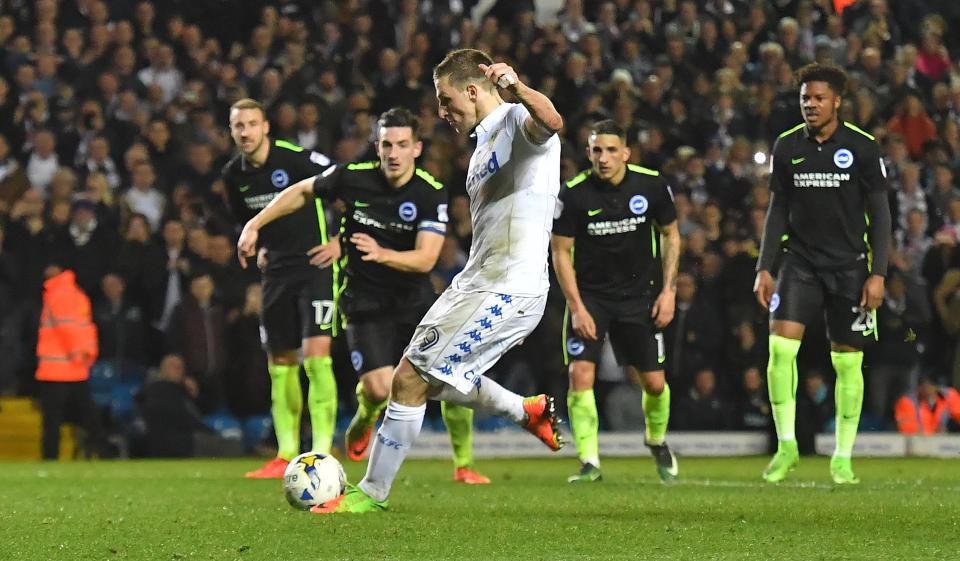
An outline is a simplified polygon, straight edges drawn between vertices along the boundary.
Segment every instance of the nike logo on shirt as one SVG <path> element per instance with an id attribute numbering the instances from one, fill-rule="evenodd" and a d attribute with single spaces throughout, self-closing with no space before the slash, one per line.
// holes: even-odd
<path id="1" fill-rule="evenodd" d="M 241 192 L 245 192 L 250 189 L 250 185 L 242 185 L 244 186 L 241 186 L 237 189 Z"/>
<path id="2" fill-rule="evenodd" d="M 795 158 L 791 159 L 791 163 L 795 165 L 803 162 L 804 160 L 805 162 L 805 157 L 801 157 L 799 158 Z"/>
<path id="3" fill-rule="evenodd" d="M 587 211 L 588 216 L 592 217 L 597 215 L 601 213 L 603 209 L 593 209 Z"/>
<path id="4" fill-rule="evenodd" d="M 369 203 L 362 201 L 358 201 L 360 200 L 354 202 L 354 206 L 358 208 L 369 207 Z"/>

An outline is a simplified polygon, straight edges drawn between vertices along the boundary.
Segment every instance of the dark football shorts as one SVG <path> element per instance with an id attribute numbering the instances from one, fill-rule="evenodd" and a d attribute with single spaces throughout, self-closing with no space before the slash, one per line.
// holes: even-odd
<path id="1" fill-rule="evenodd" d="M 584 292 L 581 297 L 596 326 L 597 341 L 582 340 L 572 329 L 572 318 L 568 308 L 565 313 L 563 339 L 565 363 L 581 360 L 597 363 L 605 338 L 609 335 L 612 348 L 619 364 L 633 366 L 641 372 L 649 372 L 663 370 L 666 357 L 663 333 L 656 328 L 650 316 L 654 300 L 649 297 L 638 297 L 630 299 L 618 300 L 611 299 L 595 294 Z"/>
<path id="2" fill-rule="evenodd" d="M 863 286 L 869 274 L 865 258 L 857 266 L 839 270 L 817 270 L 802 258 L 788 253 L 785 257 L 778 276 L 777 287 L 770 303 L 771 319 L 797 322 L 806 326 L 816 321 L 821 313 L 825 315 L 828 336 L 831 342 L 847 345 L 858 349 L 863 348 L 868 338 L 876 336 L 875 313 L 861 309 L 860 302 Z"/>
<path id="3" fill-rule="evenodd" d="M 333 336 L 336 319 L 334 293 L 334 282 L 332 268 L 311 270 L 307 272 L 287 275 L 270 276 L 264 275 L 262 283 L 263 290 L 261 316 L 262 333 L 261 338 L 266 350 L 273 352 L 296 350 L 301 347 L 303 339 L 320 336 Z"/>
<path id="4" fill-rule="evenodd" d="M 398 364 L 419 323 L 436 298 L 431 286 L 426 282 L 420 287 L 406 294 L 390 294 L 367 292 L 348 287 L 340 299 L 346 319 L 346 335 L 352 364 L 358 376 L 383 367 L 393 367 Z"/>

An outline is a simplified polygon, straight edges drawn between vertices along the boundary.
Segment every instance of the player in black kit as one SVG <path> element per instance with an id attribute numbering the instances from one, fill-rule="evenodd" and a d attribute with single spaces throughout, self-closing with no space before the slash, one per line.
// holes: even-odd
<path id="1" fill-rule="evenodd" d="M 264 232 L 276 219 L 309 205 L 315 200 L 340 200 L 347 206 L 340 237 L 345 241 L 343 263 L 344 282 L 339 302 L 347 321 L 347 338 L 353 365 L 361 379 L 357 387 L 358 409 L 345 436 L 347 456 L 355 461 L 366 457 L 373 428 L 389 397 L 393 371 L 420 320 L 435 299 L 428 275 L 436 263 L 446 233 L 447 219 L 447 194 L 442 184 L 415 164 L 423 146 L 419 138 L 419 119 L 406 109 L 391 109 L 382 115 L 377 124 L 377 161 L 353 163 L 331 167 L 314 179 L 299 182 L 286 190 L 246 225 L 238 243 L 241 258 L 252 254 L 259 232 Z M 466 407 L 443 403 L 443 412 L 454 449 L 455 479 L 467 483 L 489 483 L 489 479 L 472 470 L 472 410 Z"/>
<path id="2" fill-rule="evenodd" d="M 857 432 L 863 396 L 862 349 L 868 337 L 876 337 L 875 310 L 883 301 L 891 225 L 886 188 L 886 173 L 876 139 L 850 122 L 841 122 L 837 115 L 847 78 L 843 70 L 831 65 L 810 64 L 796 73 L 804 122 L 780 134 L 773 148 L 770 183 L 771 196 L 757 268 L 755 290 L 759 303 L 770 310 L 771 326 L 768 386 L 779 443 L 778 450 L 762 475 L 767 482 L 780 482 L 799 461 L 795 433 L 796 358 L 806 326 L 821 312 L 825 314 L 832 361 L 836 374 L 836 445 L 830 465 L 832 480 L 839 485 L 859 483 L 852 470 L 851 456 Z M 776 285 L 771 272 L 782 246 L 784 254 Z"/>
<path id="3" fill-rule="evenodd" d="M 560 189 L 561 213 L 554 223 L 551 244 L 554 267 L 568 305 L 564 336 L 564 356 L 569 365 L 570 386 L 568 408 L 581 466 L 580 472 L 567 479 L 571 482 L 599 481 L 598 416 L 593 390 L 597 361 L 607 333 L 619 362 L 630 367 L 643 386 L 643 408 L 646 419 L 646 443 L 651 449 L 662 481 L 673 481 L 678 473 L 676 460 L 664 440 L 669 418 L 670 392 L 664 374 L 665 351 L 662 330 L 673 319 L 680 240 L 672 191 L 658 171 L 627 163 L 630 154 L 624 129 L 609 119 L 593 125 L 588 141 L 588 155 L 593 167 L 570 180 Z"/>
<path id="4" fill-rule="evenodd" d="M 334 300 L 337 261 L 341 248 L 329 223 L 322 201 L 318 200 L 262 230 L 259 260 L 262 265 L 263 302 L 261 316 L 263 342 L 268 351 L 273 421 L 278 444 L 278 456 L 247 476 L 255 478 L 281 478 L 288 462 L 300 453 L 300 422 L 303 403 L 300 385 L 300 350 L 309 382 L 308 401 L 313 437 L 313 451 L 329 454 L 335 428 L 337 393 L 330 352 L 332 337 L 335 333 Z M 235 102 L 230 111 L 230 130 L 239 152 L 222 170 L 227 197 L 237 221 L 245 223 L 290 185 L 317 174 L 333 165 L 327 157 L 282 140 L 270 140 L 268 122 L 261 105 L 251 98 Z"/>

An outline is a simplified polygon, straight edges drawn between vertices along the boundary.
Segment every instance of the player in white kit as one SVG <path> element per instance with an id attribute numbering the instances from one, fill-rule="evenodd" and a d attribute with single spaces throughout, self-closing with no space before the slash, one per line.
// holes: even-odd
<path id="1" fill-rule="evenodd" d="M 552 398 L 544 395 L 525 398 L 507 390 L 483 374 L 509 349 L 521 343 L 535 329 L 543 314 L 548 288 L 547 255 L 560 181 L 560 141 L 556 134 L 564 122 L 548 98 L 523 84 L 509 65 L 493 62 L 487 54 L 470 48 L 453 51 L 433 70 L 440 115 L 460 133 L 475 135 L 476 148 L 470 162 L 466 186 L 471 200 L 473 240 L 467 265 L 422 319 L 394 374 L 391 398 L 372 450 L 365 478 L 339 498 L 312 509 L 319 513 L 384 511 L 393 480 L 421 428 L 427 399 L 445 400 L 491 411 L 511 418 L 556 451 L 562 446 L 557 428 Z M 497 88 L 509 90 L 521 103 L 505 103 Z"/>

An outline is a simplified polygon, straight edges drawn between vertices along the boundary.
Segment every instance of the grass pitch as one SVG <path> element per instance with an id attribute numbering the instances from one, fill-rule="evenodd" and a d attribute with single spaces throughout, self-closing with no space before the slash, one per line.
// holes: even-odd
<path id="1" fill-rule="evenodd" d="M 837 488 L 828 481 L 828 459 L 806 457 L 787 482 L 769 487 L 759 477 L 767 458 L 681 459 L 681 481 L 669 487 L 658 484 L 651 459 L 604 459 L 604 482 L 574 486 L 564 481 L 578 466 L 564 459 L 482 461 L 477 467 L 495 480 L 490 487 L 468 487 L 451 482 L 452 468 L 447 461 L 409 461 L 403 467 L 386 514 L 322 516 L 294 510 L 285 503 L 276 480 L 244 480 L 241 474 L 259 464 L 251 460 L 141 461 L 77 463 L 0 463 L 0 560 L 307 560 L 474 560 L 795 559 L 960 559 L 956 537 L 960 528 L 960 462 L 928 459 L 856 460 L 861 486 Z M 352 482 L 362 477 L 364 464 L 345 464 Z"/>

